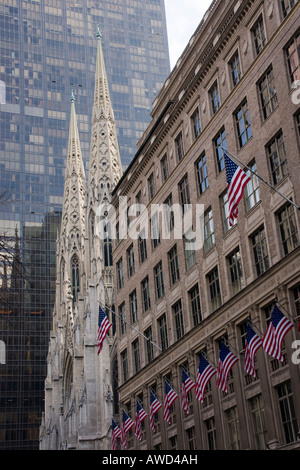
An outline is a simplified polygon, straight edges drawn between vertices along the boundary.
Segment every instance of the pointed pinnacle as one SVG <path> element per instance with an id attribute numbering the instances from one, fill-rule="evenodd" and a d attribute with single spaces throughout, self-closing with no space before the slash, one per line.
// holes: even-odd
<path id="1" fill-rule="evenodd" d="M 73 88 L 72 90 L 71 97 L 71 102 L 75 102 L 75 97 L 73 92 Z"/>
<path id="2" fill-rule="evenodd" d="M 97 28 L 97 39 L 101 39 L 102 35 L 101 36 L 100 27 L 98 23 Z"/>

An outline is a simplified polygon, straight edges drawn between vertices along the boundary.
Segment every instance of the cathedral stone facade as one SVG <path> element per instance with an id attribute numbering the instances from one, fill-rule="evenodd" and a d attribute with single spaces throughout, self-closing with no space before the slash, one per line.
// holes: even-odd
<path id="1" fill-rule="evenodd" d="M 60 235 L 57 242 L 57 278 L 56 299 L 53 314 L 53 326 L 50 337 L 45 386 L 45 410 L 40 430 L 40 450 L 74 449 L 101 450 L 110 448 L 110 433 L 113 396 L 111 383 L 110 356 L 113 345 L 111 328 L 99 356 L 97 352 L 97 337 L 99 306 L 106 310 L 111 322 L 111 308 L 113 304 L 113 272 L 109 234 L 106 235 L 105 214 L 106 205 L 110 202 L 111 192 L 122 175 L 121 163 L 117 140 L 115 123 L 103 57 L 100 32 L 97 31 L 97 61 L 96 65 L 94 101 L 91 128 L 91 142 L 89 176 L 87 182 L 82 158 L 75 106 L 75 99 L 72 91 L 67 163 L 66 167 L 63 210 Z"/>

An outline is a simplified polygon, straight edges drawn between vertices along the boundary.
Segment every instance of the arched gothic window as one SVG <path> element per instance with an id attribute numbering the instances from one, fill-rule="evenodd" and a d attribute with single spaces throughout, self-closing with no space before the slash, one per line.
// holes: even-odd
<path id="1" fill-rule="evenodd" d="M 80 277 L 79 260 L 77 255 L 74 255 L 71 260 L 71 277 L 72 275 L 71 281 L 72 289 L 73 301 L 73 305 L 77 302 L 78 298 L 78 294 L 80 289 Z"/>
<path id="2" fill-rule="evenodd" d="M 60 292 L 62 298 L 64 290 L 65 272 L 65 263 L 64 259 L 61 260 L 60 269 Z"/>
<path id="3" fill-rule="evenodd" d="M 90 236 L 93 238 L 95 234 L 95 215 L 93 211 L 92 212 L 91 210 L 89 219 L 90 225 Z"/>
<path id="4" fill-rule="evenodd" d="M 89 241 L 90 251 L 94 245 L 95 226 L 95 214 L 91 209 L 89 217 Z"/>
<path id="5" fill-rule="evenodd" d="M 104 227 L 104 229 L 106 236 L 104 240 L 103 250 L 104 252 L 104 263 L 105 267 L 113 266 L 111 265 L 113 264 L 112 257 L 112 251 L 111 234 L 111 230 L 110 223 L 107 223 Z"/>

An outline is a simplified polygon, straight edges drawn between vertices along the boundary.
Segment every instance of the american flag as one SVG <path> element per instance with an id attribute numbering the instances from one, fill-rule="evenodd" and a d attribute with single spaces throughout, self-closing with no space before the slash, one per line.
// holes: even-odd
<path id="1" fill-rule="evenodd" d="M 153 432 L 155 430 L 154 423 L 154 417 L 155 415 L 162 406 L 162 405 L 158 400 L 152 391 L 151 389 L 150 392 L 150 426 Z"/>
<path id="2" fill-rule="evenodd" d="M 124 410 L 123 411 L 122 417 L 121 436 L 121 443 L 123 446 L 123 447 L 127 448 L 127 445 L 126 436 L 129 431 L 134 425 L 134 423 L 132 419 L 128 416 Z"/>
<path id="3" fill-rule="evenodd" d="M 252 375 L 256 379 L 255 360 L 255 355 L 257 351 L 262 345 L 262 341 L 261 339 L 248 322 L 247 329 L 245 347 L 245 371 L 250 375 Z"/>
<path id="4" fill-rule="evenodd" d="M 99 305 L 98 331 L 97 346 L 97 348 L 98 356 L 101 351 L 103 346 L 103 344 L 104 340 L 109 329 L 112 325 L 109 322 L 107 317 L 105 313 Z"/>
<path id="5" fill-rule="evenodd" d="M 227 377 L 229 372 L 233 366 L 239 359 L 227 348 L 223 342 L 221 344 L 218 367 L 216 384 L 219 389 L 227 393 L 228 392 L 227 387 Z"/>
<path id="6" fill-rule="evenodd" d="M 224 153 L 225 161 L 226 172 L 227 188 L 229 208 L 229 224 L 231 227 L 234 223 L 234 219 L 237 218 L 238 212 L 238 205 L 242 197 L 244 188 L 248 183 L 250 179 L 244 171 Z"/>
<path id="7" fill-rule="evenodd" d="M 186 411 L 187 414 L 189 414 L 189 408 L 187 396 L 189 392 L 195 385 L 193 381 L 191 379 L 186 372 L 182 366 L 182 407 L 184 411 Z"/>
<path id="8" fill-rule="evenodd" d="M 197 372 L 196 383 L 196 395 L 197 399 L 203 402 L 204 398 L 205 389 L 208 382 L 211 378 L 211 377 L 217 373 L 216 369 L 211 366 L 203 355 L 202 353 L 200 359 L 200 360 Z"/>
<path id="9" fill-rule="evenodd" d="M 165 388 L 164 407 L 164 418 L 170 425 L 170 420 L 169 409 L 175 400 L 178 396 L 177 394 L 172 388 L 169 384 L 167 380 L 165 378 Z"/>
<path id="10" fill-rule="evenodd" d="M 112 448 L 113 450 L 117 450 L 117 444 L 116 439 L 121 436 L 121 432 L 120 428 L 116 425 L 115 421 L 112 418 Z"/>
<path id="11" fill-rule="evenodd" d="M 269 324 L 266 332 L 263 338 L 263 347 L 266 352 L 273 357 L 283 362 L 284 360 L 282 352 L 282 342 L 284 337 L 289 330 L 294 326 L 292 322 L 285 316 L 283 314 L 275 304 Z"/>
<path id="12" fill-rule="evenodd" d="M 141 440 L 141 423 L 147 416 L 147 414 L 137 399 L 136 409 L 135 426 L 135 434 L 138 439 Z"/>

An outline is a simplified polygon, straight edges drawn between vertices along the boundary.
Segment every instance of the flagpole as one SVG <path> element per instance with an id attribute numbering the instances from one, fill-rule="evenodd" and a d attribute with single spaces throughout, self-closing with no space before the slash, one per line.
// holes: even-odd
<path id="1" fill-rule="evenodd" d="M 264 334 L 257 326 L 253 324 L 251 317 L 248 317 L 247 321 L 250 323 L 251 327 L 255 328 L 259 333 L 260 335 L 264 336 Z"/>
<path id="2" fill-rule="evenodd" d="M 285 308 L 278 300 L 276 296 L 275 299 L 275 303 L 279 304 L 281 307 L 286 313 L 293 321 L 294 322 L 296 322 L 297 318 L 294 318 Z"/>
<path id="3" fill-rule="evenodd" d="M 288 198 L 272 185 L 258 174 L 258 173 L 255 172 L 249 167 L 242 162 L 235 156 L 228 151 L 228 150 L 221 146 L 221 147 L 223 150 L 223 151 L 228 153 L 238 162 L 253 174 L 256 176 L 266 184 L 273 190 L 276 192 L 285 199 L 291 204 L 299 210 L 300 210 L 300 206 L 299 206 L 290 199 Z"/>
<path id="4" fill-rule="evenodd" d="M 216 369 L 219 367 L 215 364 L 215 362 L 211 360 L 210 359 L 207 354 L 206 352 L 202 351 L 200 351 L 200 354 L 203 355 L 206 360 Z"/>
<path id="5" fill-rule="evenodd" d="M 125 323 L 129 326 L 139 334 L 145 339 L 151 343 L 158 349 L 161 351 L 163 350 L 157 345 L 157 344 L 153 342 L 148 338 L 144 335 L 132 325 L 125 320 L 124 324 Z M 104 305 L 102 306 L 109 310 L 116 316 L 120 319 L 123 320 L 121 316 L 119 315 L 114 311 L 103 303 L 99 301 L 99 304 Z"/>
<path id="6" fill-rule="evenodd" d="M 226 347 L 230 348 L 230 350 L 232 350 L 237 356 L 241 356 L 241 353 L 236 350 L 224 336 L 222 336 L 223 343 L 224 343 Z"/>

